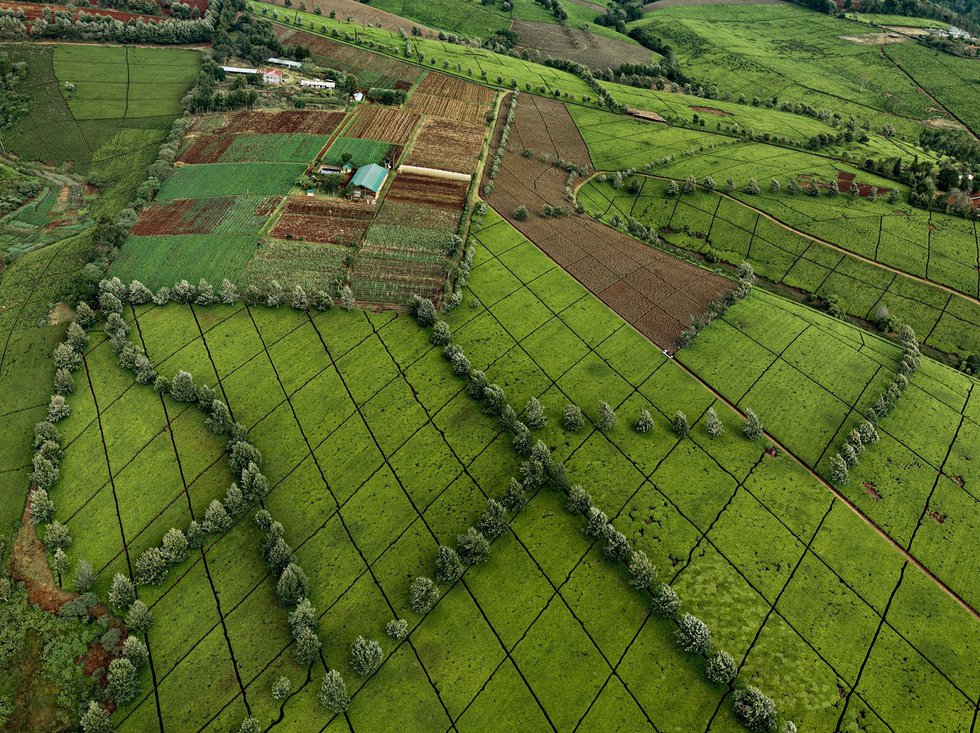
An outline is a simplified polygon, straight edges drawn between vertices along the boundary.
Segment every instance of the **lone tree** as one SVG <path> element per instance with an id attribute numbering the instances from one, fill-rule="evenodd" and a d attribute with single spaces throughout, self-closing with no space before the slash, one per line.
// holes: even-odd
<path id="1" fill-rule="evenodd" d="M 672 422 L 673 431 L 678 435 L 685 438 L 690 432 L 689 424 L 685 413 L 681 411 L 677 411 Z"/>
<path id="2" fill-rule="evenodd" d="M 408 636 L 408 622 L 404 619 L 393 619 L 386 624 L 385 630 L 387 635 L 391 638 L 397 641 L 402 641 Z"/>
<path id="3" fill-rule="evenodd" d="M 734 694 L 733 710 L 738 721 L 753 733 L 768 733 L 776 728 L 777 718 L 776 709 L 773 700 L 754 687 L 749 687 L 744 689 L 736 690 Z"/>
<path id="4" fill-rule="evenodd" d="M 598 408 L 598 415 L 597 426 L 600 430 L 605 432 L 611 430 L 615 425 L 617 421 L 616 413 L 609 403 L 605 401 L 600 401 Z"/>
<path id="5" fill-rule="evenodd" d="M 641 434 L 645 434 L 653 428 L 653 419 L 648 409 L 642 409 L 635 425 L 635 430 Z"/>
<path id="6" fill-rule="evenodd" d="M 751 408 L 747 408 L 745 412 L 745 421 L 743 425 L 743 434 L 751 440 L 755 440 L 763 435 L 763 428 L 761 420 Z"/>
<path id="7" fill-rule="evenodd" d="M 352 670 L 361 677 L 367 677 L 378 669 L 383 659 L 383 651 L 378 641 L 366 639 L 362 636 L 358 636 L 352 644 L 350 652 L 350 665 Z"/>
<path id="8" fill-rule="evenodd" d="M 439 596 L 439 591 L 436 585 L 430 578 L 424 577 L 417 577 L 411 582 L 409 590 L 409 603 L 411 608 L 417 613 L 424 615 L 433 607 L 438 600 Z"/>
<path id="9" fill-rule="evenodd" d="M 350 705 L 350 697 L 342 677 L 337 670 L 333 669 L 326 673 L 317 696 L 322 706 L 333 713 L 344 713 Z"/>
<path id="10" fill-rule="evenodd" d="M 524 221 L 528 219 L 529 212 L 526 206 L 520 205 L 514 212 L 514 219 L 518 221 Z"/>

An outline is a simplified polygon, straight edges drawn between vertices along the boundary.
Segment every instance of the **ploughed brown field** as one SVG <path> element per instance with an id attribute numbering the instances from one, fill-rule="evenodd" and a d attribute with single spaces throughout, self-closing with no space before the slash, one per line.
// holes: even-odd
<path id="1" fill-rule="evenodd" d="M 458 181 L 436 178 L 409 173 L 404 173 L 396 176 L 385 198 L 385 202 L 422 204 L 442 208 L 462 209 L 470 186 L 467 181 Z"/>
<path id="2" fill-rule="evenodd" d="M 374 210 L 366 204 L 355 204 L 344 201 L 319 201 L 301 197 L 289 199 L 282 214 L 269 234 L 275 239 L 296 240 L 321 243 L 341 243 L 360 242 L 374 215 Z"/>
<path id="3" fill-rule="evenodd" d="M 412 147 L 407 163 L 411 165 L 467 173 L 471 173 L 475 170 L 486 130 L 485 126 L 474 126 L 464 125 L 447 120 L 427 119 L 423 125 Z"/>
<path id="4" fill-rule="evenodd" d="M 345 128 L 343 136 L 347 138 L 367 139 L 401 145 L 407 143 L 415 126 L 419 120 L 419 115 L 394 108 L 371 104 L 365 104 L 358 109 L 350 124 Z"/>
<path id="5" fill-rule="evenodd" d="M 566 199 L 567 172 L 539 158 L 544 153 L 551 160 L 561 159 L 580 165 L 592 166 L 587 148 L 563 103 L 529 95 L 521 95 L 508 143 L 489 203 L 505 218 L 598 297 L 661 348 L 673 351 L 684 328 L 733 285 L 727 280 L 631 238 L 584 215 L 574 214 L 574 204 Z M 564 207 L 564 216 L 545 217 L 542 213 L 545 205 Z M 525 221 L 515 220 L 514 211 L 523 204 L 531 213 Z M 495 131 L 494 144 L 499 140 L 505 115 L 501 114 Z M 527 148 L 535 154 L 529 159 L 520 154 Z"/>

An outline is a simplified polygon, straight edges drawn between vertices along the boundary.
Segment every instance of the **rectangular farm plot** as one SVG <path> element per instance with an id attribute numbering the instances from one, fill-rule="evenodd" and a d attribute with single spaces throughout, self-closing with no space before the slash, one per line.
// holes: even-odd
<path id="1" fill-rule="evenodd" d="M 364 204 L 353 204 L 340 199 L 321 200 L 298 197 L 289 200 L 283 213 L 270 233 L 273 238 L 288 240 L 301 240 L 324 243 L 356 243 L 361 241 L 370 224 L 375 212 L 374 208 Z"/>
<path id="2" fill-rule="evenodd" d="M 422 204 L 437 207 L 463 209 L 469 189 L 469 182 L 432 177 L 411 173 L 404 173 L 396 176 L 385 198 L 386 202 L 408 203 L 414 205 Z"/>
<path id="3" fill-rule="evenodd" d="M 178 167 L 162 185 L 157 195 L 157 201 L 184 198 L 202 198 L 235 195 L 258 195 L 263 196 L 281 194 L 289 190 L 293 182 L 305 169 L 305 165 L 294 163 L 255 163 L 243 164 L 219 163 L 208 165 L 188 165 Z"/>
<path id="4" fill-rule="evenodd" d="M 429 72 L 407 102 L 406 109 L 425 115 L 444 118 L 464 124 L 475 125 L 485 124 L 485 118 L 495 94 L 493 90 L 450 76 Z"/>
<path id="5" fill-rule="evenodd" d="M 350 154 L 350 164 L 355 168 L 371 163 L 382 164 L 386 158 L 394 162 L 401 153 L 401 147 L 390 143 L 367 139 L 359 139 L 341 136 L 337 138 L 331 145 L 322 158 L 322 163 L 330 165 L 341 165 L 344 161 L 344 156 Z"/>
<path id="6" fill-rule="evenodd" d="M 267 285 L 273 281 L 303 286 L 309 293 L 319 289 L 326 290 L 335 277 L 346 269 L 344 261 L 349 249 L 335 244 L 292 242 L 274 240 L 260 246 L 245 266 L 243 274 L 243 283 L 260 286 Z"/>
<path id="7" fill-rule="evenodd" d="M 426 119 L 413 145 L 407 161 L 408 165 L 467 173 L 472 173 L 475 169 L 482 146 L 486 128 L 461 124 L 439 119 Z"/>
<path id="8" fill-rule="evenodd" d="M 310 50 L 313 61 L 319 65 L 354 74 L 361 85 L 393 88 L 407 91 L 423 72 L 418 67 L 342 43 L 338 43 L 322 37 L 301 31 L 290 35 L 290 42 L 301 44 Z"/>
<path id="9" fill-rule="evenodd" d="M 230 144 L 220 156 L 219 162 L 284 162 L 307 163 L 315 157 L 327 142 L 327 136 L 320 134 L 298 133 L 287 133 L 285 134 L 247 134 L 234 136 Z"/>
<path id="10" fill-rule="evenodd" d="M 343 131 L 345 137 L 349 138 L 373 140 L 395 144 L 404 144 L 408 142 L 414 129 L 420 118 L 418 114 L 405 110 L 372 104 L 361 106 L 350 123 Z"/>
<path id="11" fill-rule="evenodd" d="M 142 236 L 172 234 L 257 234 L 269 213 L 274 209 L 277 201 L 276 197 L 247 196 L 235 197 L 226 197 L 191 199 L 178 199 L 152 204 L 143 211 L 131 231 L 133 235 Z"/>
<path id="12" fill-rule="evenodd" d="M 333 132 L 343 119 L 346 113 L 335 111 L 314 111 L 287 110 L 278 112 L 255 111 L 236 113 L 217 131 L 224 134 L 270 134 L 303 133 L 321 135 L 328 135 Z"/>

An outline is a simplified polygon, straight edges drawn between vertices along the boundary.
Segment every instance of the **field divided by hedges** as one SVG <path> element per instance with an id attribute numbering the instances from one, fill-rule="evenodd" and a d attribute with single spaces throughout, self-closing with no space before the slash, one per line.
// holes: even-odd
<path id="1" fill-rule="evenodd" d="M 980 308 L 970 300 L 850 256 L 775 223 L 748 206 L 757 206 L 784 215 L 808 208 L 829 215 L 840 199 L 817 199 L 801 194 L 795 197 L 735 194 L 748 205 L 743 206 L 738 200 L 703 190 L 679 196 L 665 196 L 669 181 L 642 176 L 642 188 L 636 196 L 593 179 L 580 190 L 578 201 L 608 224 L 617 216 L 622 226 L 631 216 L 646 226 L 658 229 L 663 239 L 673 245 L 736 265 L 746 258 L 768 280 L 826 298 L 833 296 L 848 314 L 871 321 L 883 305 L 893 317 L 911 325 L 926 343 L 948 353 L 968 354 L 980 349 L 975 324 L 980 324 Z M 860 220 L 853 215 L 847 219 L 814 222 L 814 227 L 826 236 L 834 232 L 862 245 L 859 253 L 872 259 L 877 248 L 881 262 L 892 264 L 884 253 L 918 248 L 908 240 L 890 239 L 883 227 L 881 244 L 866 247 L 869 238 L 861 238 Z M 909 215 L 893 216 L 880 222 L 918 220 L 921 225 L 928 226 L 928 215 L 916 217 L 917 209 Z M 943 217 L 950 225 L 972 228 L 972 222 Z M 962 263 L 957 272 L 965 275 L 969 268 Z M 938 228 L 931 235 L 939 241 Z"/>

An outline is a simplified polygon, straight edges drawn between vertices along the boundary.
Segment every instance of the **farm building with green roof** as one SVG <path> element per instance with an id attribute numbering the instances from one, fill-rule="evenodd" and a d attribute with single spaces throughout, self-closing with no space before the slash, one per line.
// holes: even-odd
<path id="1" fill-rule="evenodd" d="M 388 169 L 373 163 L 359 167 L 352 178 L 350 184 L 354 187 L 355 195 L 358 193 L 367 198 L 374 198 L 382 188 L 387 178 L 389 171 Z"/>

